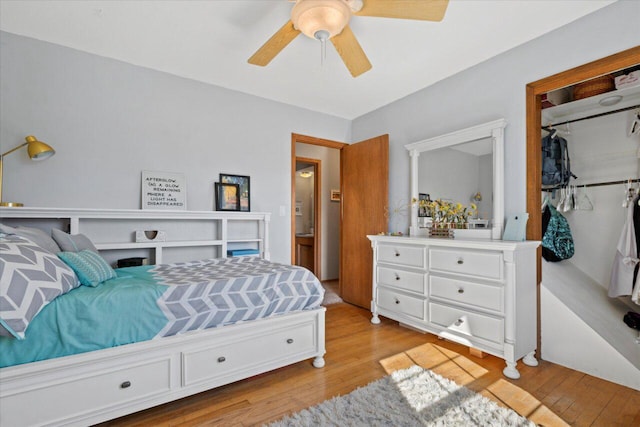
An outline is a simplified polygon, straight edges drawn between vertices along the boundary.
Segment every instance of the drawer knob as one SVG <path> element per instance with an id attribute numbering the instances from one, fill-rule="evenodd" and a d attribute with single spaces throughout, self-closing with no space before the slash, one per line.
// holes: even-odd
<path id="1" fill-rule="evenodd" d="M 460 265 L 464 263 L 464 260 L 461 258 L 460 257 L 457 261 L 457 265 L 458 264 Z"/>
<path id="2" fill-rule="evenodd" d="M 217 361 L 219 362 L 217 363 L 221 363 L 226 361 L 226 358 L 223 356 L 219 357 L 218 357 Z"/>
<path id="3" fill-rule="evenodd" d="M 399 304 L 400 302 L 396 297 L 395 300 L 395 304 Z"/>
<path id="4" fill-rule="evenodd" d="M 463 324 L 464 323 L 464 319 L 461 318 L 459 319 L 455 322 L 455 326 L 459 326 Z"/>
<path id="5" fill-rule="evenodd" d="M 460 288 L 459 290 L 458 288 L 458 293 L 461 294 L 465 293 L 464 292 L 464 289 Z"/>
<path id="6" fill-rule="evenodd" d="M 289 344 L 291 344 L 295 341 L 291 338 L 290 338 L 285 341 Z"/>
<path id="7" fill-rule="evenodd" d="M 400 280 L 400 276 L 396 273 L 395 278 L 396 281 Z"/>
<path id="8" fill-rule="evenodd" d="M 400 253 L 397 251 L 395 251 L 395 256 L 398 257 L 400 256 Z"/>
<path id="9" fill-rule="evenodd" d="M 120 387 L 121 389 L 125 389 L 130 387 L 131 386 L 131 382 L 130 381 L 126 381 L 122 383 L 121 382 Z"/>

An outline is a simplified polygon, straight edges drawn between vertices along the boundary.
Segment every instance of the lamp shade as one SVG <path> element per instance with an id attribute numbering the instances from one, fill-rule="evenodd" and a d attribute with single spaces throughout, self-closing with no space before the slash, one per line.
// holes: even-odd
<path id="1" fill-rule="evenodd" d="M 329 33 L 328 39 L 340 33 L 348 23 L 351 16 L 351 10 L 347 4 L 343 1 L 327 0 L 300 0 L 294 6 L 292 10 L 291 16 L 294 27 L 310 38 L 320 38 L 315 34 L 321 31 L 325 31 Z"/>
<path id="2" fill-rule="evenodd" d="M 27 136 L 25 139 L 28 145 L 28 154 L 31 159 L 37 161 L 44 160 L 54 155 L 55 151 L 52 147 L 45 143 L 41 141 L 37 140 L 37 138 L 33 136 Z"/>

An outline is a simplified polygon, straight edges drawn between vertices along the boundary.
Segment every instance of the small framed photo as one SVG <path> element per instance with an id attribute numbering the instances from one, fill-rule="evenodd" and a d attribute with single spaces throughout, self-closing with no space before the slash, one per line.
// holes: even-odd
<path id="1" fill-rule="evenodd" d="M 431 216 L 430 213 L 429 209 L 425 206 L 419 206 L 418 211 L 418 216 L 421 217 L 427 217 Z M 423 201 L 427 203 L 431 202 L 430 195 L 430 194 L 423 193 L 419 193 L 419 201 L 421 202 Z"/>
<path id="2" fill-rule="evenodd" d="M 236 211 L 240 210 L 240 189 L 238 184 L 215 183 L 215 202 L 217 211 Z"/>
<path id="3" fill-rule="evenodd" d="M 227 184 L 236 184 L 239 186 L 239 190 L 240 206 L 238 210 L 248 212 L 250 211 L 250 177 L 248 176 L 237 175 L 227 174 L 220 173 L 219 177 L 220 183 Z"/>
<path id="4" fill-rule="evenodd" d="M 334 202 L 340 202 L 340 198 L 341 194 L 340 195 L 340 190 L 336 189 L 332 189 L 330 193 L 330 200 Z"/>

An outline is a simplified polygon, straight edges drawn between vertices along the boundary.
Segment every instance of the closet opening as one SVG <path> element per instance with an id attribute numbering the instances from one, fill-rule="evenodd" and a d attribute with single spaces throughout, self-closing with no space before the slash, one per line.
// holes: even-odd
<path id="1" fill-rule="evenodd" d="M 640 178 L 640 132 L 634 130 L 636 118 L 640 128 L 640 85 L 615 88 L 615 78 L 640 70 L 640 47 L 636 47 L 529 84 L 526 89 L 527 125 L 527 209 L 529 216 L 527 239 L 543 241 L 543 213 L 550 204 L 569 224 L 575 252 L 563 260 L 548 261 L 539 248 L 537 272 L 538 278 L 537 306 L 538 310 L 538 357 L 559 364 L 635 388 L 637 384 L 607 366 L 598 365 L 608 352 L 615 355 L 618 367 L 624 364 L 632 372 L 637 372 L 637 358 L 638 344 L 634 343 L 635 332 L 625 325 L 622 318 L 626 310 L 640 311 L 640 306 L 632 307 L 630 302 L 607 296 L 617 244 L 625 221 L 625 207 L 630 189 L 637 195 Z M 548 155 L 542 151 L 549 139 L 560 138 L 567 147 L 568 168 L 574 175 L 559 182 L 549 178 L 548 168 L 542 166 Z M 604 338 L 597 351 L 580 352 L 580 348 L 586 348 Z M 587 354 L 600 354 L 599 360 Z"/>

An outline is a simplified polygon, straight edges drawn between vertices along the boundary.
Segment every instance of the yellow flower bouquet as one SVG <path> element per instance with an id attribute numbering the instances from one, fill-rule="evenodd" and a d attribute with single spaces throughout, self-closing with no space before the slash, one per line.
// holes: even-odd
<path id="1" fill-rule="evenodd" d="M 434 200 L 419 200 L 413 199 L 411 203 L 418 204 L 418 207 L 426 209 L 427 215 L 432 218 L 432 227 L 439 228 L 468 228 L 468 219 L 477 214 L 477 206 L 472 202 L 468 207 L 458 202 L 451 202 L 440 199 Z"/>

